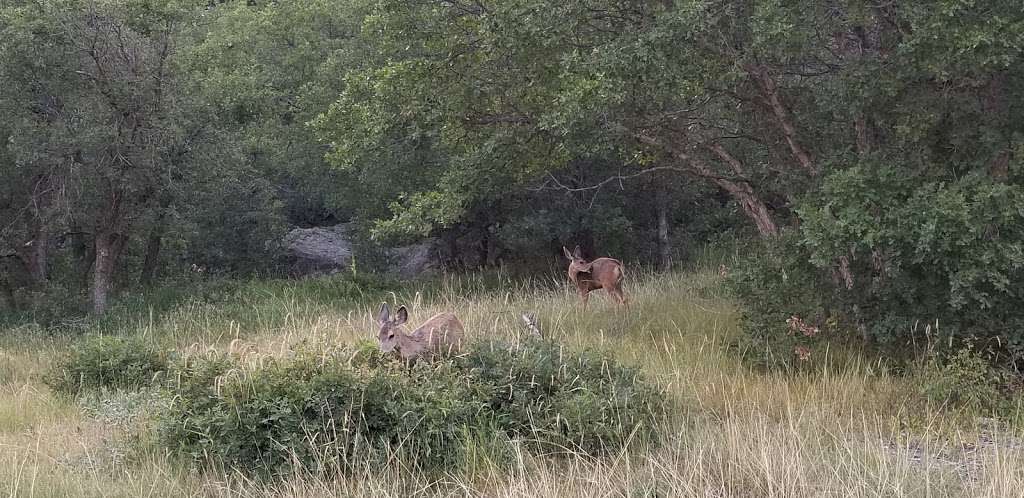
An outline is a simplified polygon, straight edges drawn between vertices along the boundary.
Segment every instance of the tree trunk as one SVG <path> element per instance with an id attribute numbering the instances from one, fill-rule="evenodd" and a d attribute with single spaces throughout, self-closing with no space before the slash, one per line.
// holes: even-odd
<path id="1" fill-rule="evenodd" d="M 578 245 L 585 259 L 592 259 L 598 257 L 593 231 L 589 228 L 581 228 L 576 231 L 573 238 L 574 242 L 573 247 L 569 247 L 570 250 L 574 250 L 574 247 Z M 578 227 L 583 227 L 584 225 L 582 218 L 578 218 L 576 222 Z"/>
<path id="2" fill-rule="evenodd" d="M 18 309 L 16 298 L 14 294 L 12 286 L 5 279 L 0 282 L 0 294 L 3 295 L 5 306 L 8 310 L 13 311 Z"/>
<path id="3" fill-rule="evenodd" d="M 31 194 L 32 206 L 31 217 L 28 222 L 31 231 L 30 240 L 17 250 L 29 274 L 33 285 L 40 287 L 44 286 L 48 278 L 48 269 L 49 237 L 50 233 L 49 226 L 50 208 L 53 196 L 51 192 L 53 179 L 46 175 L 38 175 L 34 180 Z"/>
<path id="4" fill-rule="evenodd" d="M 162 232 L 154 228 L 147 241 L 146 249 L 140 276 L 140 284 L 147 286 L 151 285 L 155 278 L 158 270 L 160 253 L 162 245 Z"/>
<path id="5" fill-rule="evenodd" d="M 76 226 L 72 224 L 72 231 L 75 232 L 72 236 L 71 246 L 73 254 L 77 263 L 79 283 L 83 288 L 89 286 L 89 278 L 94 261 L 95 247 L 94 243 L 88 240 L 88 234 L 82 231 Z"/>
<path id="6" fill-rule="evenodd" d="M 669 229 L 668 210 L 669 212 L 669 195 L 663 187 L 658 193 L 657 208 L 658 240 L 659 258 L 659 264 L 661 271 L 666 272 L 670 271 L 672 266 L 672 250 Z"/>
<path id="7" fill-rule="evenodd" d="M 18 258 L 22 263 L 30 278 L 33 285 L 39 287 L 44 286 L 48 278 L 48 255 L 49 239 L 47 231 L 42 227 L 37 227 L 34 231 L 31 239 L 18 249 Z"/>
<path id="8" fill-rule="evenodd" d="M 872 16 L 864 26 L 855 26 L 848 30 L 839 32 L 834 35 L 835 43 L 843 59 L 852 65 L 860 64 L 868 58 L 878 59 L 881 41 L 881 30 L 878 14 Z M 874 121 L 864 107 L 855 112 L 854 124 L 856 152 L 861 156 L 869 155 L 875 148 L 876 132 Z"/>
<path id="9" fill-rule="evenodd" d="M 863 156 L 870 154 L 874 147 L 875 139 L 874 128 L 866 114 L 862 111 L 855 120 L 856 144 L 858 155 Z"/>
<path id="10" fill-rule="evenodd" d="M 718 179 L 714 182 L 728 192 L 740 205 L 744 212 L 754 223 L 762 237 L 775 237 L 780 233 L 767 206 L 756 194 L 747 182 L 741 183 Z"/>
<path id="11" fill-rule="evenodd" d="M 18 309 L 18 305 L 14 291 L 14 286 L 10 280 L 9 274 L 7 273 L 8 269 L 3 267 L 4 263 L 0 262 L 0 275 L 0 297 L 1 295 L 7 309 L 13 311 Z"/>
<path id="12" fill-rule="evenodd" d="M 718 177 L 713 181 L 729 193 L 741 206 L 744 212 L 755 224 L 761 236 L 766 237 L 773 237 L 778 235 L 779 231 L 767 206 L 754 190 L 748 181 L 740 180 L 731 180 Z M 728 165 L 739 179 L 746 178 L 745 171 L 741 162 L 719 144 L 712 144 L 707 147 Z M 705 165 L 700 165 L 704 169 L 710 169 Z"/>
<path id="13" fill-rule="evenodd" d="M 163 206 L 149 235 L 147 241 L 143 263 L 140 276 L 140 283 L 145 286 L 149 286 L 156 278 L 159 267 L 160 255 L 162 247 L 162 241 L 166 227 L 166 206 Z"/>
<path id="14" fill-rule="evenodd" d="M 92 300 L 93 312 L 98 315 L 104 313 L 108 306 L 108 300 L 116 268 L 117 260 L 124 245 L 124 235 L 110 231 L 97 233 L 95 240 L 95 260 L 93 266 Z"/>
<path id="15" fill-rule="evenodd" d="M 482 268 L 489 266 L 491 245 L 487 222 L 483 222 L 478 225 L 480 236 L 479 244 L 477 247 L 477 255 L 479 262 L 479 267 Z"/>
<path id="16" fill-rule="evenodd" d="M 491 223 L 485 229 L 485 241 L 486 255 L 485 264 L 489 267 L 493 267 L 498 265 L 499 256 L 499 252 L 497 232 L 498 226 L 496 223 Z"/>

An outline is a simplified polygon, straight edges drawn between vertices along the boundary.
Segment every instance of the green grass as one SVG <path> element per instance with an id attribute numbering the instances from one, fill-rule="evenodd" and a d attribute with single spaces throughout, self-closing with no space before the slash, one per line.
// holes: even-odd
<path id="1" fill-rule="evenodd" d="M 211 497 L 332 496 L 755 496 L 778 497 L 833 496 L 1023 496 L 1024 446 L 1013 429 L 994 425 L 974 414 L 935 407 L 921 394 L 915 374 L 893 375 L 870 360 L 846 351 L 834 351 L 803 372 L 783 374 L 746 368 L 728 347 L 737 333 L 737 308 L 722 292 L 716 266 L 708 262 L 706 270 L 662 276 L 632 273 L 627 289 L 633 304 L 628 311 L 616 309 L 609 299 L 596 295 L 585 312 L 560 278 L 522 279 L 495 274 L 466 276 L 413 284 L 352 285 L 347 277 L 297 281 L 210 282 L 196 288 L 125 297 L 111 315 L 97 322 L 77 322 L 74 330 L 85 333 L 135 335 L 185 354 L 217 349 L 254 362 L 285 354 L 300 341 L 340 344 L 373 337 L 372 313 L 383 299 L 409 305 L 414 323 L 442 310 L 456 311 L 474 337 L 516 338 L 526 332 L 518 316 L 524 311 L 536 312 L 545 333 L 570 347 L 609 350 L 625 363 L 636 365 L 679 400 L 679 407 L 662 428 L 665 443 L 659 448 L 636 447 L 618 457 L 553 459 L 516 450 L 513 464 L 489 463 L 484 443 L 476 464 L 438 480 L 397 463 L 354 476 L 325 479 L 301 473 L 271 482 L 256 483 L 228 469 L 190 469 L 151 444 L 145 436 L 146 414 L 162 408 L 151 396 L 104 392 L 78 399 L 55 396 L 40 380 L 54 358 L 68 348 L 69 339 L 24 322 L 0 330 L 0 496 L 207 496 Z"/>

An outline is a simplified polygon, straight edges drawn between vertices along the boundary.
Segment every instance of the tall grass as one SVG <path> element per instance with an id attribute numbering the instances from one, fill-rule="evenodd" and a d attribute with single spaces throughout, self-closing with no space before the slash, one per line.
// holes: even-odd
<path id="1" fill-rule="evenodd" d="M 413 323 L 442 310 L 456 310 L 471 336 L 514 338 L 526 333 L 519 316 L 524 310 L 536 313 L 544 333 L 574 348 L 595 348 L 613 352 L 622 361 L 636 365 L 680 401 L 678 411 L 665 422 L 663 444 L 655 449 L 636 445 L 617 456 L 598 459 L 582 456 L 554 459 L 516 449 L 512 462 L 493 463 L 482 450 L 471 469 L 454 469 L 444 477 L 423 473 L 402 463 L 329 478 L 302 472 L 268 482 L 256 482 L 229 469 L 192 469 L 150 444 L 145 435 L 146 414 L 161 408 L 144 394 L 104 393 L 76 399 L 55 396 L 39 380 L 54 357 L 66 349 L 69 339 L 44 333 L 27 324 L 0 331 L 0 496 L 88 497 L 95 496 L 296 497 L 329 496 L 721 496 L 735 497 L 880 496 L 1024 496 L 1024 447 L 1013 430 L 980 418 L 931 406 L 919 393 L 914 375 L 897 376 L 856 355 L 836 351 L 816 369 L 797 373 L 768 373 L 745 368 L 729 348 L 737 333 L 737 311 L 720 290 L 717 274 L 710 263 L 705 271 L 667 275 L 633 274 L 627 289 L 633 304 L 628 311 L 615 308 L 609 299 L 592 299 L 586 312 L 560 279 L 515 279 L 502 275 L 463 276 L 404 286 L 389 284 L 365 291 L 341 277 L 295 282 L 222 283 L 192 294 L 137 296 L 107 319 L 77 325 L 84 332 L 139 336 L 185 353 L 214 349 L 254 359 L 285 354 L 297 342 L 348 343 L 373 336 L 372 312 L 382 299 L 409 305 Z"/>

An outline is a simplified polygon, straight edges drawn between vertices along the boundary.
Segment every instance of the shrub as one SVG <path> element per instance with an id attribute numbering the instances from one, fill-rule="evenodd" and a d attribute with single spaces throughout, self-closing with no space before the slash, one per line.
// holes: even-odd
<path id="1" fill-rule="evenodd" d="M 637 369 L 620 365 L 607 355 L 592 351 L 575 353 L 554 342 L 530 340 L 511 348 L 490 341 L 472 344 L 458 362 L 474 382 L 488 387 L 491 394 L 487 401 L 490 410 L 494 412 L 500 426 L 509 436 L 524 438 L 547 453 L 554 448 L 566 448 L 592 454 L 601 454 L 622 448 L 630 436 L 650 441 L 656 436 L 654 423 L 664 406 L 662 394 L 644 381 Z"/>
<path id="2" fill-rule="evenodd" d="M 1012 399 L 1019 389 L 1017 376 L 1012 372 L 994 365 L 991 358 L 992 353 L 985 354 L 969 342 L 957 350 L 945 355 L 935 354 L 928 358 L 923 369 L 923 378 L 922 391 L 930 401 L 988 413 L 1010 411 L 1014 406 Z"/>
<path id="3" fill-rule="evenodd" d="M 941 323 L 941 333 L 958 337 L 972 336 L 1003 345 L 1019 356 L 1024 350 L 1024 308 L 1020 308 L 1020 285 L 1024 280 L 1024 189 L 1016 182 L 999 183 L 984 175 L 969 175 L 947 180 L 916 177 L 901 166 L 882 163 L 861 165 L 825 177 L 821 194 L 807 199 L 801 206 L 801 242 L 814 266 L 843 273 L 844 281 L 836 286 L 836 304 L 848 314 L 859 313 L 868 335 L 877 342 L 899 347 L 907 343 L 916 323 Z"/>
<path id="4" fill-rule="evenodd" d="M 797 232 L 787 232 L 777 239 L 753 246 L 742 252 L 743 256 L 729 269 L 727 283 L 730 289 L 744 304 L 741 314 L 741 327 L 744 333 L 739 340 L 738 347 L 746 359 L 761 366 L 786 367 L 805 364 L 814 358 L 820 343 L 836 335 L 837 321 L 829 308 L 830 302 L 821 271 L 810 263 L 807 251 L 800 246 Z"/>
<path id="5" fill-rule="evenodd" d="M 416 364 L 411 369 L 366 347 L 328 352 L 307 351 L 248 370 L 233 366 L 225 357 L 197 358 L 185 361 L 171 392 L 174 402 L 161 420 L 158 439 L 168 446 L 199 461 L 208 458 L 225 465 L 257 473 L 289 472 L 296 462 L 309 472 L 350 471 L 370 465 L 383 465 L 396 456 L 425 470 L 464 470 L 484 440 L 492 444 L 491 453 L 507 439 L 516 438 L 549 451 L 554 444 L 594 454 L 621 449 L 631 435 L 650 436 L 664 402 L 660 393 L 637 376 L 636 372 L 596 353 L 572 354 L 550 343 L 533 342 L 515 347 L 500 347 L 483 343 L 470 346 L 466 355 L 454 360 Z"/>
<path id="6" fill-rule="evenodd" d="M 732 269 L 731 286 L 745 306 L 744 327 L 747 350 L 765 354 L 751 355 L 766 362 L 786 357 L 786 350 L 810 351 L 823 338 L 860 338 L 897 360 L 908 360 L 908 345 L 924 339 L 913 335 L 921 323 L 940 323 L 945 344 L 960 344 L 955 338 L 974 337 L 988 345 L 997 345 L 1003 359 L 1020 360 L 1024 354 L 1024 308 L 1019 306 L 1021 284 L 1024 280 L 1024 187 L 971 174 L 948 182 L 910 176 L 904 168 L 882 163 L 863 164 L 825 176 L 821 191 L 804 199 L 799 206 L 801 226 L 749 254 Z M 796 320 L 820 331 L 845 332 L 801 337 L 785 321 Z"/>
<path id="7" fill-rule="evenodd" d="M 47 384 L 56 391 L 72 395 L 76 395 L 86 390 L 102 388 L 119 389 L 133 389 L 150 385 L 159 374 L 168 370 L 169 357 L 167 353 L 138 338 L 127 338 L 108 336 L 94 336 L 82 340 L 73 345 L 68 353 L 54 364 L 46 379 Z"/>

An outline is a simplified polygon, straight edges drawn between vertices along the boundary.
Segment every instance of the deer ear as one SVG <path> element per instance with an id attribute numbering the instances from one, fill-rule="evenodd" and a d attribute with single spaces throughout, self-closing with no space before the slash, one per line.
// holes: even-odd
<path id="1" fill-rule="evenodd" d="M 583 259 L 582 253 L 581 249 L 579 245 L 577 245 L 574 250 L 573 253 L 573 257 L 576 259 Z"/>
<path id="2" fill-rule="evenodd" d="M 408 318 L 408 314 L 407 310 L 405 306 L 402 306 L 397 309 L 396 313 L 395 324 L 400 325 L 404 324 Z"/>
<path id="3" fill-rule="evenodd" d="M 564 254 L 567 259 L 571 260 L 573 259 L 572 255 L 569 251 L 568 249 L 563 246 L 562 248 Z"/>
<path id="4" fill-rule="evenodd" d="M 382 324 L 388 321 L 390 317 L 390 310 L 388 305 L 385 301 L 380 308 L 376 319 L 379 324 Z"/>

